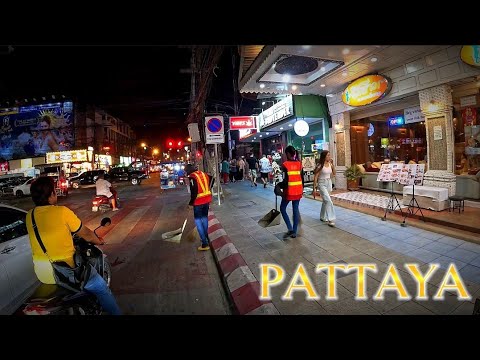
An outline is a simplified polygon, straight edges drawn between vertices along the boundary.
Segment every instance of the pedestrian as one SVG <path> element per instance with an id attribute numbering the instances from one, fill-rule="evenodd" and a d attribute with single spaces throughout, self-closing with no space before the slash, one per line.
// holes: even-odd
<path id="1" fill-rule="evenodd" d="M 253 151 L 248 159 L 247 157 L 247 161 L 249 168 L 249 172 L 251 183 L 251 187 L 255 186 L 256 188 L 257 184 L 256 182 L 257 178 L 258 162 L 253 153 Z"/>
<path id="2" fill-rule="evenodd" d="M 241 156 L 241 157 L 238 162 L 238 167 L 239 173 L 238 177 L 240 181 L 244 181 L 244 176 L 246 164 L 244 160 L 244 156 Z"/>
<path id="3" fill-rule="evenodd" d="M 283 193 L 280 208 L 283 218 L 289 231 L 284 235 L 284 238 L 296 238 L 298 227 L 300 221 L 299 202 L 303 195 L 303 186 L 304 180 L 302 165 L 299 160 L 298 151 L 291 145 L 284 150 L 288 161 L 283 162 L 281 168 L 283 172 L 283 180 L 279 185 Z M 286 211 L 289 201 L 292 201 L 293 215 L 293 227 Z"/>
<path id="4" fill-rule="evenodd" d="M 333 204 L 330 195 L 332 191 L 332 182 L 331 175 L 335 176 L 336 174 L 335 168 L 329 151 L 323 150 L 320 156 L 320 160 L 314 171 L 314 188 L 316 185 L 322 198 L 322 205 L 320 215 L 320 220 L 327 223 L 330 226 L 334 228 L 336 216 Z"/>
<path id="5" fill-rule="evenodd" d="M 195 167 L 191 164 L 189 164 L 184 168 L 189 178 L 191 198 L 189 204 L 193 209 L 194 220 L 201 240 L 201 244 L 198 248 L 199 251 L 204 251 L 209 250 L 208 225 L 208 217 L 209 205 L 212 200 L 212 195 L 211 191 L 214 181 L 213 177 L 210 175 L 198 170 L 195 171 Z"/>
<path id="6" fill-rule="evenodd" d="M 261 175 L 261 179 L 265 189 L 269 181 L 268 176 L 271 170 L 271 167 L 270 162 L 267 158 L 266 154 L 264 154 L 262 158 L 259 162 L 260 171 Z"/>
<path id="7" fill-rule="evenodd" d="M 228 183 L 230 168 L 229 164 L 227 160 L 228 159 L 224 159 L 221 164 L 221 172 L 223 180 L 223 183 L 226 184 Z"/>
<path id="8" fill-rule="evenodd" d="M 236 182 L 237 172 L 237 160 L 234 158 L 230 160 L 230 170 L 229 174 L 230 182 Z"/>

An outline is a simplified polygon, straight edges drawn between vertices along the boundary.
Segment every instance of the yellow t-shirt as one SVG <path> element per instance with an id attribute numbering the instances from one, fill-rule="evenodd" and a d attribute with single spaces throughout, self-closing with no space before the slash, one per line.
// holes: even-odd
<path id="1" fill-rule="evenodd" d="M 52 261 L 64 261 L 74 268 L 73 255 L 75 251 L 73 243 L 72 235 L 80 230 L 82 225 L 81 221 L 69 208 L 62 206 L 47 205 L 35 207 L 35 222 L 43 243 L 49 256 Z M 26 216 L 26 223 L 33 255 L 34 270 L 39 280 L 45 284 L 55 284 L 53 269 L 47 256 L 43 251 L 35 235 L 32 224 L 31 217 L 31 209 Z"/>

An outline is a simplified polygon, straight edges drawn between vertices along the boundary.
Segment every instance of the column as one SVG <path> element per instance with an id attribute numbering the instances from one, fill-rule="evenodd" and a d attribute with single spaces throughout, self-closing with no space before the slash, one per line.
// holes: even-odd
<path id="1" fill-rule="evenodd" d="M 420 104 L 422 112 L 425 117 L 427 144 L 427 162 L 428 168 L 425 174 L 424 186 L 433 186 L 447 188 L 450 196 L 454 195 L 456 187 L 456 177 L 454 173 L 454 141 L 452 111 L 453 102 L 452 100 L 451 89 L 448 84 L 439 86 L 419 91 Z"/>
<path id="2" fill-rule="evenodd" d="M 336 167 L 335 188 L 338 189 L 347 189 L 347 182 L 344 173 L 347 167 L 351 166 L 351 156 L 350 133 L 350 112 L 345 112 L 343 113 L 332 115 L 332 127 L 329 131 L 329 138 L 330 140 L 329 149 L 335 162 L 334 163 Z"/>

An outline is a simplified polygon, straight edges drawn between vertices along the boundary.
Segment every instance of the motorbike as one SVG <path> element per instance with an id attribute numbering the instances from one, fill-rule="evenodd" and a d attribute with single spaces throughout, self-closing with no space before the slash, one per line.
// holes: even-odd
<path id="1" fill-rule="evenodd" d="M 34 293 L 25 303 L 21 311 L 24 315 L 101 315 L 103 311 L 96 297 L 92 294 L 78 288 L 76 291 L 56 285 L 43 284 L 38 287 Z M 111 282 L 111 266 L 106 256 L 100 248 L 93 244 L 88 242 L 81 238 L 74 236 L 73 240 L 75 247 L 82 255 L 86 261 L 93 265 L 96 270 L 104 279 L 109 287 Z M 100 225 L 93 231 L 97 237 L 96 231 L 101 227 L 108 226 L 112 223 L 110 218 L 103 218 Z"/>
<path id="2" fill-rule="evenodd" d="M 96 213 L 99 209 L 101 212 L 105 212 L 112 209 L 112 205 L 108 197 L 103 195 L 97 195 L 93 198 L 92 203 L 92 211 Z M 119 199 L 118 194 L 115 189 L 111 188 L 111 191 L 113 195 L 116 200 L 116 203 L 117 207 L 120 207 L 120 203 Z"/>

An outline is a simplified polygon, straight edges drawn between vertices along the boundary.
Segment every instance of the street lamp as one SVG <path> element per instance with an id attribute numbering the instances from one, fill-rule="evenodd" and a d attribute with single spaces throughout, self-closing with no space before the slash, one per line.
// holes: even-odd
<path id="1" fill-rule="evenodd" d="M 156 147 L 154 150 L 153 148 L 153 155 L 158 155 L 159 151 Z"/>

